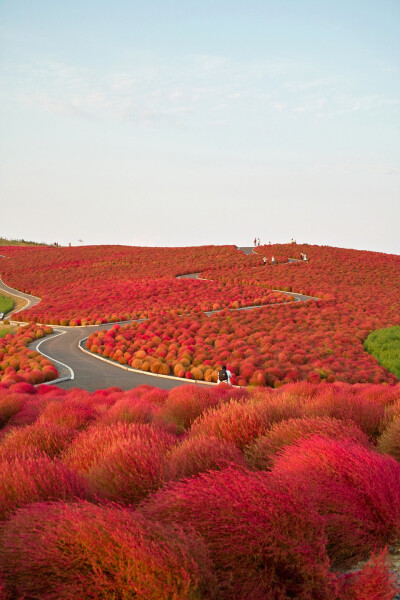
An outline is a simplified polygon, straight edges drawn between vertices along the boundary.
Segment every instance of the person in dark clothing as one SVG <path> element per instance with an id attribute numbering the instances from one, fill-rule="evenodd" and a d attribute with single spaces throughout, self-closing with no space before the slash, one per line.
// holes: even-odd
<path id="1" fill-rule="evenodd" d="M 231 379 L 232 373 L 228 370 L 227 370 L 226 366 L 222 366 L 221 370 L 218 373 L 218 383 L 226 383 L 231 384 Z"/>

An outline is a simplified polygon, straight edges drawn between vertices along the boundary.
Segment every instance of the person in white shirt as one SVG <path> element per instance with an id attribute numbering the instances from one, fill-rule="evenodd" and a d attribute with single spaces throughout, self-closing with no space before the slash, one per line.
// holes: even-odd
<path id="1" fill-rule="evenodd" d="M 218 384 L 221 383 L 226 383 L 231 384 L 231 380 L 232 374 L 229 370 L 227 370 L 226 366 L 222 366 L 221 370 L 218 373 Z"/>

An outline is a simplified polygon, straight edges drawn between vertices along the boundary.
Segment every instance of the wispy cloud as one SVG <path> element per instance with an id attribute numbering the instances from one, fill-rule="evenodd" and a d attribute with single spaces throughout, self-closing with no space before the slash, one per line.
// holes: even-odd
<path id="1" fill-rule="evenodd" d="M 130 68 L 123 71 L 106 72 L 49 61 L 39 63 L 8 66 L 2 70 L 5 87 L 2 96 L 14 102 L 37 106 L 42 110 L 78 118 L 112 119 L 122 121 L 135 121 L 148 126 L 182 126 L 194 119 L 209 126 L 227 123 L 246 111 L 253 114 L 288 115 L 300 119 L 310 115 L 318 119 L 332 119 L 348 113 L 359 112 L 374 114 L 385 111 L 398 112 L 400 105 L 400 99 L 380 94 L 356 94 L 345 76 L 323 75 L 311 64 L 278 59 L 251 63 L 235 61 L 230 58 L 205 54 L 186 56 L 175 62 L 162 59 L 145 61 L 142 56 L 133 61 Z M 216 111 L 225 113 L 222 119 L 213 118 Z"/>

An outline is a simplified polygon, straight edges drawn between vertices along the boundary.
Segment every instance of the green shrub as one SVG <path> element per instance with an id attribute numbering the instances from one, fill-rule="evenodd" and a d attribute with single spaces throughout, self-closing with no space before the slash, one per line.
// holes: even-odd
<path id="1" fill-rule="evenodd" d="M 367 338 L 364 343 L 364 348 L 377 359 L 380 365 L 385 367 L 397 377 L 400 379 L 400 325 L 372 332 Z"/>
<path id="2" fill-rule="evenodd" d="M 1 295 L 0 296 L 0 313 L 2 312 L 6 314 L 8 312 L 14 308 L 14 303 L 12 299 L 8 297 Z"/>

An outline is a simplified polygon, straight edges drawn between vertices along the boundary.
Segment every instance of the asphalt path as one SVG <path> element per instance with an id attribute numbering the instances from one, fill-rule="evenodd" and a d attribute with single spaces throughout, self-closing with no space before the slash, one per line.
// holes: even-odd
<path id="1" fill-rule="evenodd" d="M 27 294 L 23 293 L 8 286 L 0 279 L 0 290 L 11 296 L 24 299 L 27 303 L 19 310 L 26 310 L 33 307 L 39 303 L 41 299 L 37 297 Z M 10 313 L 14 312 L 14 310 L 11 310 Z M 5 258 L 1 254 L 0 257 Z"/>
<path id="2" fill-rule="evenodd" d="M 38 341 L 34 342 L 31 346 L 53 361 L 58 369 L 61 381 L 57 381 L 57 385 L 64 389 L 70 389 L 76 387 L 92 392 L 96 390 L 116 386 L 124 390 L 128 390 L 144 384 L 168 390 L 178 386 L 194 383 L 201 385 L 210 385 L 203 382 L 198 382 L 171 377 L 157 376 L 144 372 L 129 370 L 99 356 L 92 354 L 87 354 L 80 349 L 79 342 L 85 339 L 94 331 L 110 329 L 115 323 L 109 323 L 97 326 L 79 327 L 67 327 L 53 326 L 54 334 Z M 34 306 L 40 302 L 39 298 L 18 291 L 8 286 L 0 279 L 0 289 L 10 295 L 23 298 L 28 302 L 21 310 L 25 310 Z M 289 292 L 282 292 L 288 295 L 294 296 L 297 301 L 305 301 L 316 298 Z M 253 253 L 253 247 L 241 247 L 237 249 L 247 254 Z M 191 273 L 180 277 L 189 278 L 198 278 L 199 273 Z M 248 310 L 255 307 L 247 307 L 241 310 Z"/>

